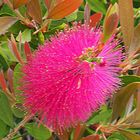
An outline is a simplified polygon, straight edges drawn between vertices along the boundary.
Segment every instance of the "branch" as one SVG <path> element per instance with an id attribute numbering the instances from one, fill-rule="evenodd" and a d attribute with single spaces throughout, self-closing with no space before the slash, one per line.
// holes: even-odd
<path id="1" fill-rule="evenodd" d="M 25 116 L 25 117 L 19 124 L 16 128 L 14 128 L 12 132 L 7 135 L 8 136 L 2 139 L 3 140 L 11 140 L 16 133 L 23 127 L 24 127 L 24 126 L 28 121 L 32 119 L 33 115 L 29 115 Z"/>

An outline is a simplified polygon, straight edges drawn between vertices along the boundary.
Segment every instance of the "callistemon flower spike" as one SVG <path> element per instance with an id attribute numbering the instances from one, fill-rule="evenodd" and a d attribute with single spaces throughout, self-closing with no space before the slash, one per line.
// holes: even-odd
<path id="1" fill-rule="evenodd" d="M 100 29 L 92 29 L 85 25 L 75 26 L 73 28 L 63 32 L 61 32 L 56 36 L 52 37 L 50 42 L 46 41 L 45 45 L 40 47 L 30 59 L 23 67 L 23 84 L 22 89 L 24 93 L 25 101 L 24 106 L 33 114 L 38 114 L 42 123 L 43 123 L 48 127 L 55 131 L 63 130 L 69 128 L 87 120 L 93 112 L 97 110 L 102 104 L 105 104 L 105 102 L 119 87 L 121 83 L 118 77 L 120 70 L 118 66 L 121 62 L 122 55 L 121 50 L 118 46 L 117 48 L 118 42 L 113 37 L 106 43 L 103 45 L 100 41 L 102 34 Z"/>

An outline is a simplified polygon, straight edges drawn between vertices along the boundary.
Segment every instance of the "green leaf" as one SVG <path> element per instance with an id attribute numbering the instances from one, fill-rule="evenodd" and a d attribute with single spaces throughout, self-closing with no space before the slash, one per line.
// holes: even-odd
<path id="1" fill-rule="evenodd" d="M 49 30 L 54 30 L 52 29 L 59 27 L 57 26 L 61 26 L 61 25 L 66 23 L 67 22 L 66 19 L 61 19 L 63 20 L 52 20 L 49 26 Z"/>
<path id="2" fill-rule="evenodd" d="M 9 127 L 1 120 L 0 121 L 0 138 L 6 137 L 5 136 L 9 131 Z"/>
<path id="3" fill-rule="evenodd" d="M 77 19 L 75 20 L 80 21 L 84 19 L 84 12 L 82 11 L 78 11 L 77 14 Z"/>
<path id="4" fill-rule="evenodd" d="M 125 136 L 128 140 L 140 140 L 140 136 L 130 132 L 131 131 L 122 130 L 124 129 L 119 129 L 119 132 Z"/>
<path id="5" fill-rule="evenodd" d="M 1 15 L 10 16 L 16 16 L 16 14 L 11 10 L 7 4 L 4 4 L 0 9 L 0 17 Z"/>
<path id="6" fill-rule="evenodd" d="M 0 55 L 0 69 L 3 69 L 5 71 L 9 68 L 8 64 L 5 58 L 1 53 Z"/>
<path id="7" fill-rule="evenodd" d="M 19 64 L 17 64 L 14 70 L 14 74 L 13 83 L 15 93 L 17 101 L 17 102 L 21 103 L 23 99 L 21 95 L 22 92 L 21 91 L 19 88 L 21 86 L 21 82 L 20 81 L 23 74 L 21 70 L 21 65 Z"/>
<path id="8" fill-rule="evenodd" d="M 41 45 L 43 45 L 44 44 L 45 40 L 44 36 L 42 32 L 38 32 L 38 40 Z"/>
<path id="9" fill-rule="evenodd" d="M 140 76 L 132 75 L 126 75 L 124 76 L 120 76 L 121 80 L 122 80 L 123 86 L 125 86 L 131 83 L 136 82 L 140 82 Z"/>
<path id="10" fill-rule="evenodd" d="M 103 122 L 105 123 L 106 122 L 111 118 L 111 111 L 109 108 L 108 110 L 106 106 L 103 106 L 100 111 L 95 114 L 94 112 L 93 116 L 88 120 L 87 124 L 93 124 Z"/>
<path id="11" fill-rule="evenodd" d="M 77 14 L 78 10 L 77 10 L 71 14 L 67 16 L 66 17 L 67 22 L 71 22 L 77 19 Z"/>
<path id="12" fill-rule="evenodd" d="M 111 2 L 112 3 L 114 4 L 118 1 L 116 0 L 110 0 Z"/>
<path id="13" fill-rule="evenodd" d="M 20 32 L 19 31 L 23 32 L 27 27 L 19 21 L 17 21 L 13 26 L 8 29 L 8 31 L 16 35 Z"/>
<path id="14" fill-rule="evenodd" d="M 19 118 L 23 118 L 25 116 L 25 112 L 21 109 L 15 106 L 12 108 L 12 111 L 15 117 Z"/>
<path id="15" fill-rule="evenodd" d="M 51 25 L 51 27 L 49 31 L 50 32 L 48 32 L 45 34 L 44 35 L 46 39 L 49 34 L 50 34 L 50 35 L 55 33 L 56 31 L 65 30 L 63 29 L 67 26 L 65 25 L 67 24 L 63 23 L 61 25 L 53 27 L 55 26 L 53 25 Z M 59 23 L 58 22 L 58 24 L 59 24 Z"/>
<path id="16" fill-rule="evenodd" d="M 114 133 L 106 140 L 126 140 L 126 138 L 121 134 L 117 132 L 115 133 Z"/>
<path id="17" fill-rule="evenodd" d="M 47 140 L 51 137 L 51 133 L 47 128 L 42 125 L 38 126 L 37 124 L 33 123 L 29 123 L 25 125 L 25 127 L 29 134 L 35 138 L 35 139 L 40 140 Z"/>
<path id="18" fill-rule="evenodd" d="M 13 54 L 12 53 L 8 46 L 8 41 L 2 41 L 1 40 L 0 53 L 1 54 L 2 54 L 8 63 L 8 65 L 11 61 L 16 62 L 17 61 Z M 7 40 L 7 38 L 5 39 Z"/>
<path id="19" fill-rule="evenodd" d="M 31 40 L 31 30 L 29 29 L 25 29 L 22 33 L 21 39 L 21 43 L 30 42 Z M 20 42 L 20 34 L 19 34 L 16 39 L 16 40 Z"/>
<path id="20" fill-rule="evenodd" d="M 9 102 L 7 98 L 3 92 L 1 90 L 0 92 L 0 119 L 6 124 L 11 127 L 15 126 L 14 125 L 13 115 L 11 109 Z"/>
<path id="21" fill-rule="evenodd" d="M 106 9 L 105 4 L 100 1 L 101 0 L 87 0 L 88 3 L 91 9 L 95 12 L 103 12 L 101 13 L 106 14 Z"/>

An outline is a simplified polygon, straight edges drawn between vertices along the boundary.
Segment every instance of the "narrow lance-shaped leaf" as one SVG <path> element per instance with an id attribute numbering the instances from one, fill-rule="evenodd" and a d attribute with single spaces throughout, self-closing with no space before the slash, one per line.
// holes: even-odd
<path id="1" fill-rule="evenodd" d="M 31 0 L 13 0 L 13 5 L 14 9 L 18 8 L 23 5 L 29 2 Z"/>
<path id="2" fill-rule="evenodd" d="M 10 67 L 7 71 L 7 79 L 9 83 L 10 91 L 11 89 L 12 93 L 14 93 L 13 82 L 13 71 Z"/>
<path id="3" fill-rule="evenodd" d="M 81 125 L 79 124 L 75 129 L 74 133 L 73 140 L 80 140 L 80 139 L 86 128 L 86 126 L 85 125 Z"/>
<path id="4" fill-rule="evenodd" d="M 4 92 L 5 91 L 6 91 L 7 86 L 6 83 L 3 72 L 4 71 L 0 70 L 0 86 Z"/>
<path id="5" fill-rule="evenodd" d="M 78 8 L 79 8 L 83 1 L 84 0 L 70 0 L 72 1 L 68 0 L 65 0 L 61 2 L 56 5 L 49 13 L 48 18 L 53 19 L 60 19 L 65 17 L 66 16 L 67 16 L 73 12 Z"/>
<path id="6" fill-rule="evenodd" d="M 27 60 L 29 60 L 29 59 L 31 56 L 31 51 L 30 46 L 28 42 L 25 42 L 24 46 L 24 50 L 25 54 Z"/>
<path id="7" fill-rule="evenodd" d="M 30 16 L 38 23 L 40 23 L 38 24 L 42 23 L 42 14 L 39 0 L 29 0 L 31 1 L 27 3 L 27 11 Z"/>
<path id="8" fill-rule="evenodd" d="M 94 27 L 99 23 L 103 16 L 102 13 L 98 12 L 100 13 L 96 13 L 91 16 L 90 17 L 90 26 L 93 27 Z"/>
<path id="9" fill-rule="evenodd" d="M 135 52 L 139 47 L 140 49 L 140 24 L 139 24 L 135 27 L 134 32 L 134 36 L 129 49 L 129 55 L 130 55 Z"/>
<path id="10" fill-rule="evenodd" d="M 5 33 L 9 27 L 10 28 L 17 20 L 17 18 L 8 16 L 4 16 L 6 17 L 0 17 L 0 35 Z"/>
<path id="11" fill-rule="evenodd" d="M 126 46 L 127 47 L 126 50 L 128 50 L 128 48 L 129 48 L 133 37 L 134 31 L 134 20 L 133 15 L 134 17 L 133 10 L 133 0 L 118 0 L 119 4 L 119 13 L 120 17 L 121 29 L 123 34 L 123 38 Z"/>
<path id="12" fill-rule="evenodd" d="M 118 4 L 116 3 L 112 6 L 111 4 L 110 6 L 105 17 L 104 23 L 103 26 L 103 42 L 106 42 L 112 35 L 115 31 L 118 25 L 119 19 L 119 11 Z"/>
<path id="13" fill-rule="evenodd" d="M 87 2 L 85 6 L 84 19 L 86 24 L 89 25 L 90 19 L 90 8 Z"/>
<path id="14" fill-rule="evenodd" d="M 22 64 L 24 63 L 18 50 L 17 45 L 17 44 L 13 35 L 11 35 L 11 41 L 9 41 L 9 47 L 19 62 Z"/>

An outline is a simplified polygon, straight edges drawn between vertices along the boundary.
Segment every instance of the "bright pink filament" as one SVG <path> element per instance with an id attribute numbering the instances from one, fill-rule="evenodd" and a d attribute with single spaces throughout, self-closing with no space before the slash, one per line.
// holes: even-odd
<path id="1" fill-rule="evenodd" d="M 59 131 L 61 129 L 65 129 L 87 120 L 93 111 L 97 110 L 119 87 L 120 83 L 120 79 L 118 78 L 118 74 L 121 69 L 117 66 L 120 64 L 122 56 L 121 49 L 117 47 L 119 41 L 115 41 L 113 37 L 104 45 L 102 50 L 96 54 L 96 58 L 101 58 L 101 62 L 89 62 L 85 60 L 81 61 L 78 60 L 79 58 L 86 48 L 94 48 L 94 50 L 97 50 L 100 43 L 101 33 L 99 29 L 91 29 L 84 25 L 78 27 L 74 27 L 68 31 L 62 32 L 56 36 L 51 38 L 51 42 L 46 42 L 45 46 L 41 46 L 35 54 L 23 68 L 24 75 L 23 80 L 24 83 L 22 88 L 24 92 L 25 101 L 25 105 L 31 113 L 35 114 L 38 113 L 40 117 L 42 122 L 55 131 Z"/>

